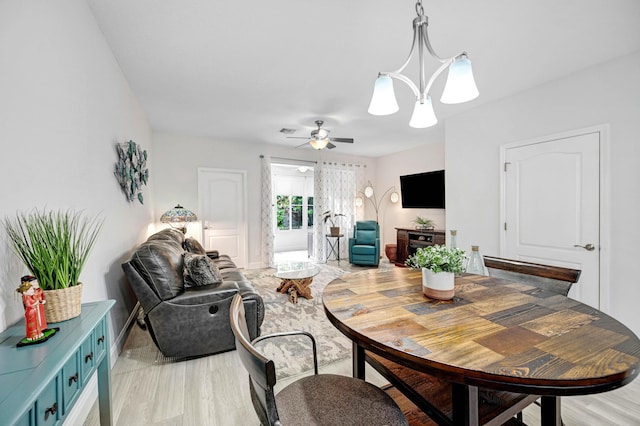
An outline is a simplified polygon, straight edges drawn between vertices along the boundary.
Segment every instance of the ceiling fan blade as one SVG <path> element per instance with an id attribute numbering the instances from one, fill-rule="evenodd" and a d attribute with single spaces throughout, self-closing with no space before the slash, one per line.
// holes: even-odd
<path id="1" fill-rule="evenodd" d="M 306 142 L 302 144 L 295 147 L 296 148 L 300 148 L 308 145 L 308 142 Z"/>
<path id="2" fill-rule="evenodd" d="M 285 138 L 301 139 L 311 139 L 308 137 L 294 137 L 288 136 Z"/>
<path id="3" fill-rule="evenodd" d="M 332 149 L 336 147 L 335 145 L 329 142 L 326 146 L 325 148 L 330 149 Z"/>
<path id="4" fill-rule="evenodd" d="M 334 138 L 332 137 L 328 139 L 333 142 L 350 143 L 354 143 L 354 139 L 352 138 Z"/>

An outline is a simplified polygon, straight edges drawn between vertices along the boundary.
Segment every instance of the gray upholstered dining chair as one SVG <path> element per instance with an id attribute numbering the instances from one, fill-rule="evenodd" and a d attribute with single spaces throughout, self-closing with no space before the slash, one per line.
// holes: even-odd
<path id="1" fill-rule="evenodd" d="M 330 374 L 318 374 L 316 343 L 312 335 L 303 331 L 283 332 L 260 336 L 251 342 L 246 324 L 244 308 L 241 297 L 237 294 L 232 301 L 230 311 L 231 328 L 235 336 L 238 354 L 249 375 L 249 385 L 253 405 L 262 425 L 408 425 L 403 413 L 390 396 L 379 388 L 362 380 L 350 377 Z M 314 367 L 314 374 L 300 379 L 290 384 L 275 395 L 276 373 L 274 361 L 266 357 L 257 350 L 254 344 L 264 339 L 284 337 L 292 335 L 303 335 L 310 338 L 313 353 Z"/>
<path id="2" fill-rule="evenodd" d="M 566 296 L 573 284 L 577 282 L 581 274 L 581 270 L 553 266 L 516 260 L 502 258 L 489 256 L 483 256 L 489 275 L 498 278 L 510 279 L 516 281 L 534 285 L 537 287 L 559 294 Z"/>

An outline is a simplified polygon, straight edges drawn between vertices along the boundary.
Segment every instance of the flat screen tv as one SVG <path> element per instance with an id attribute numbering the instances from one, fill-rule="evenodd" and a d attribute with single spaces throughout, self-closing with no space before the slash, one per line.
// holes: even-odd
<path id="1" fill-rule="evenodd" d="M 401 176 L 400 177 L 402 204 L 402 208 L 430 208 L 445 209 L 445 170 L 439 170 L 430 172 Z"/>

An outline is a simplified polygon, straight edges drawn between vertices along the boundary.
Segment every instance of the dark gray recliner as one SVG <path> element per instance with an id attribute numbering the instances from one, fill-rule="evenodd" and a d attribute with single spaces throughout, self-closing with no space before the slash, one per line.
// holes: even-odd
<path id="1" fill-rule="evenodd" d="M 235 349 L 235 340 L 229 324 L 229 308 L 234 295 L 240 293 L 247 315 L 247 325 L 250 335 L 254 338 L 260 335 L 260 327 L 264 318 L 264 305 L 261 297 L 228 256 L 212 252 L 207 253 L 218 267 L 222 277 L 222 283 L 216 286 L 211 285 L 185 288 L 183 278 L 184 233 L 173 229 L 165 229 L 153 235 L 138 247 L 128 262 L 121 265 L 145 313 L 145 321 L 154 342 L 164 356 L 170 357 L 185 358 L 218 353 Z"/>

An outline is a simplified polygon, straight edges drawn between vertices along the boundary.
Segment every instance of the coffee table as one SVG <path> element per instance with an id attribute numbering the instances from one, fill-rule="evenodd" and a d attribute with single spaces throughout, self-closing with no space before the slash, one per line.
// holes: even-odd
<path id="1" fill-rule="evenodd" d="M 281 279 L 281 283 L 276 290 L 284 294 L 289 294 L 289 300 L 293 303 L 297 303 L 298 297 L 303 297 L 307 299 L 312 299 L 310 285 L 314 276 L 318 274 L 320 270 L 316 265 L 311 262 L 297 261 L 280 262 L 276 266 L 276 271 L 274 276 Z"/>

